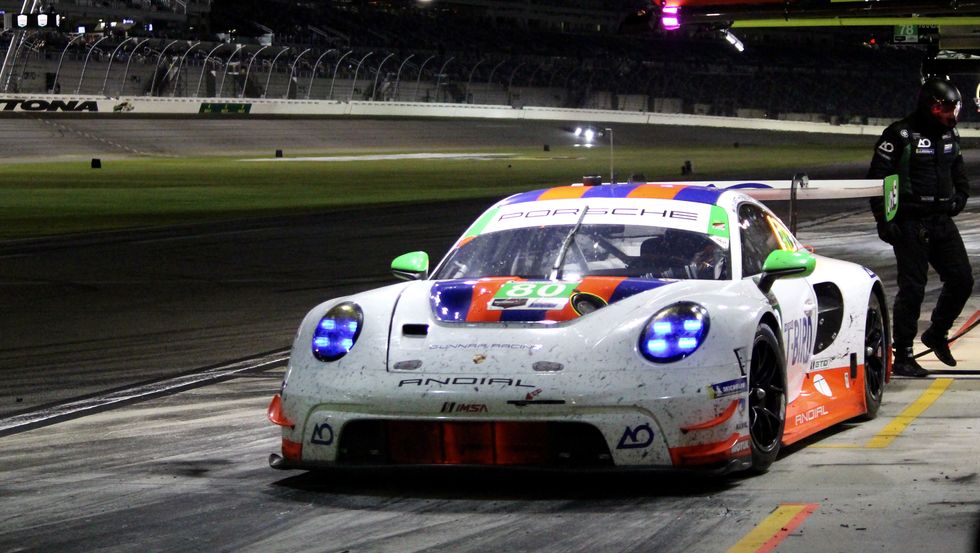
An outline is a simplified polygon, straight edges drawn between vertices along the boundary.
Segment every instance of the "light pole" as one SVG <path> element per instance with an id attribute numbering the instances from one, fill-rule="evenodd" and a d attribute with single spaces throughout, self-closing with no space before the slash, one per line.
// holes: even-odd
<path id="1" fill-rule="evenodd" d="M 293 76 L 295 72 L 295 68 L 298 62 L 305 54 L 311 50 L 309 47 L 299 54 L 291 65 L 289 78 L 286 91 L 284 98 L 288 100 L 288 95 L 290 90 L 293 79 Z"/>
<path id="2" fill-rule="evenodd" d="M 178 88 L 180 75 L 181 73 L 182 67 L 187 56 L 192 50 L 201 44 L 199 40 L 189 47 L 181 57 L 179 61 L 171 97 L 175 97 Z"/>
<path id="3" fill-rule="evenodd" d="M 81 73 L 80 77 L 79 82 L 75 90 L 75 94 L 79 93 L 84 77 L 89 60 L 92 53 L 99 43 L 109 38 L 109 36 L 105 36 L 100 39 L 90 48 L 85 60 Z"/>
<path id="4" fill-rule="evenodd" d="M 310 82 L 308 86 L 308 90 L 306 95 L 306 99 L 309 99 L 316 74 L 316 72 L 321 62 L 324 57 L 332 52 L 336 53 L 339 50 L 335 49 L 328 49 L 326 52 L 322 53 L 316 61 L 312 69 Z"/>
<path id="5" fill-rule="evenodd" d="M 353 53 L 353 50 L 351 50 L 342 55 L 336 62 L 331 81 L 331 83 L 328 95 L 328 100 L 333 100 L 333 93 L 334 85 L 339 67 L 344 58 Z"/>
<path id="6" fill-rule="evenodd" d="M 451 57 L 447 60 L 446 60 L 440 69 L 437 76 L 436 89 L 436 100 L 438 101 L 439 98 L 440 88 L 445 69 L 449 63 L 453 61 L 455 57 Z"/>
<path id="7" fill-rule="evenodd" d="M 151 39 L 147 38 L 138 43 L 137 44 L 132 51 L 127 61 L 126 69 L 124 70 L 124 74 L 122 78 L 120 90 L 119 95 L 122 96 L 124 92 L 129 71 L 132 60 L 135 54 L 140 47 Z"/>
<path id="8" fill-rule="evenodd" d="M 84 37 L 84 34 L 79 34 L 70 40 L 68 44 L 63 51 L 57 68 L 52 86 L 51 93 L 56 94 L 61 92 L 57 88 L 58 80 L 65 55 L 69 47 L 76 41 Z"/>
<path id="9" fill-rule="evenodd" d="M 614 173 L 614 134 L 613 129 L 608 127 L 604 129 L 609 135 L 610 155 L 610 184 L 616 184 Z"/>
<path id="10" fill-rule="evenodd" d="M 405 58 L 400 65 L 396 75 L 396 79 L 394 89 L 393 97 L 395 101 L 397 101 L 399 92 L 400 75 L 402 70 L 406 63 L 414 57 L 414 53 Z"/>
<path id="11" fill-rule="evenodd" d="M 469 93 L 471 82 L 472 84 L 472 79 L 476 69 L 486 60 L 481 59 L 474 65 L 470 72 L 465 90 L 466 103 L 470 103 L 470 97 Z"/>
<path id="12" fill-rule="evenodd" d="M 487 85 L 487 93 L 488 97 L 487 102 L 489 105 L 491 98 L 490 100 L 491 88 L 491 84 L 493 76 L 497 69 L 504 64 L 507 60 L 503 60 L 495 65 L 492 69 L 488 78 Z"/>
<path id="13" fill-rule="evenodd" d="M 270 45 L 265 45 L 255 52 L 249 62 L 246 72 L 241 93 L 238 97 L 245 97 L 247 85 L 250 73 L 251 68 L 255 60 L 260 52 L 267 48 L 271 47 L 271 43 Z"/>
<path id="14" fill-rule="evenodd" d="M 158 60 L 155 66 L 153 78 L 151 81 L 150 94 L 152 96 L 154 95 L 154 91 L 160 64 L 163 56 L 170 47 L 178 42 L 176 39 L 168 44 L 163 48 L 158 56 Z"/>
<path id="15" fill-rule="evenodd" d="M 376 73 L 376 77 L 374 81 L 374 87 L 372 93 L 371 101 L 375 101 L 377 90 L 377 84 L 381 73 L 381 69 L 387 60 L 394 56 L 394 53 L 389 53 L 382 61 L 379 65 Z"/>
<path id="16" fill-rule="evenodd" d="M 267 96 L 268 87 L 271 80 L 271 77 L 274 71 L 275 64 L 281 55 L 290 50 L 290 47 L 284 47 L 273 59 L 272 63 L 271 63 L 269 72 L 261 97 L 264 98 Z"/>
<path id="17" fill-rule="evenodd" d="M 213 48 L 206 56 L 202 64 L 202 69 L 199 77 L 199 81 L 195 93 L 195 97 L 199 97 L 200 90 L 203 80 L 204 74 L 207 68 L 207 64 L 212 55 L 219 49 L 228 44 L 226 43 L 221 43 Z"/>
<path id="18" fill-rule="evenodd" d="M 131 40 L 137 40 L 137 37 L 130 37 L 122 41 L 113 51 L 110 58 L 105 75 L 102 87 L 100 94 L 105 95 L 108 80 L 112 64 L 118 51 L 122 48 L 125 43 Z"/>
<path id="19" fill-rule="evenodd" d="M 236 44 L 235 51 L 230 55 L 228 59 L 224 65 L 223 75 L 215 95 L 216 98 L 220 98 L 222 94 L 223 90 L 223 85 L 226 77 L 227 77 L 230 64 L 234 57 L 240 52 L 244 52 L 244 46 L 241 44 Z"/>
<path id="20" fill-rule="evenodd" d="M 422 71 L 427 63 L 435 57 L 437 57 L 433 55 L 424 60 L 422 64 L 419 69 L 415 90 L 411 102 L 415 102 L 418 95 L 418 92 Z"/>
<path id="21" fill-rule="evenodd" d="M 373 50 L 367 54 L 358 62 L 352 82 L 352 87 L 348 99 L 348 103 L 352 102 L 355 87 L 360 67 L 367 58 L 373 54 Z"/>

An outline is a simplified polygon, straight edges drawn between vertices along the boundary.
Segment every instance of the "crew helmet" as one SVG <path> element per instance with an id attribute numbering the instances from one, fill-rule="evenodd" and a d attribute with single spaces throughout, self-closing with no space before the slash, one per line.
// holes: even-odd
<path id="1" fill-rule="evenodd" d="M 918 109 L 921 114 L 928 116 L 944 127 L 950 129 L 955 127 L 962 104 L 962 98 L 960 92 L 949 80 L 939 77 L 930 77 L 923 82 L 918 98 Z"/>

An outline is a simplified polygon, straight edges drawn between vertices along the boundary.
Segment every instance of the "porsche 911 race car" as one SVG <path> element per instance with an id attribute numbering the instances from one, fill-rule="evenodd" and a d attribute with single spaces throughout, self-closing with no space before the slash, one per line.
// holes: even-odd
<path id="1" fill-rule="evenodd" d="M 391 264 L 394 274 L 408 281 L 324 302 L 308 313 L 298 330 L 281 390 L 269 405 L 269 418 L 282 428 L 282 452 L 269 458 L 275 468 L 381 465 L 493 465 L 547 467 L 605 467 L 765 471 L 784 446 L 844 420 L 876 416 L 890 369 L 888 323 L 881 280 L 866 267 L 809 253 L 774 214 L 743 190 L 667 184 L 562 186 L 504 198 L 478 218 L 431 272 L 425 252 L 406 253 Z"/>

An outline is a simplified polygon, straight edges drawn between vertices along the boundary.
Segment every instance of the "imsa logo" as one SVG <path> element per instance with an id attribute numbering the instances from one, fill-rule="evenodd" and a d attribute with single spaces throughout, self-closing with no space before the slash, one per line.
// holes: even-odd
<path id="1" fill-rule="evenodd" d="M 48 112 L 99 112 L 98 103 L 92 100 L 86 101 L 73 100 L 67 101 L 55 100 L 51 101 L 36 99 L 0 99 L 0 110 L 5 111 Z"/>

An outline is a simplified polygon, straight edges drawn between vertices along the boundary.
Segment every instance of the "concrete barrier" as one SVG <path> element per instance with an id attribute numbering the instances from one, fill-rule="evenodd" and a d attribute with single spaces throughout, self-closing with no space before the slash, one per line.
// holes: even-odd
<path id="1" fill-rule="evenodd" d="M 609 124 L 666 125 L 796 132 L 878 136 L 886 123 L 868 125 L 836 124 L 808 121 L 773 120 L 760 118 L 718 116 L 619 110 L 583 109 L 502 105 L 363 101 L 261 99 L 224 98 L 187 98 L 124 96 L 114 98 L 86 95 L 0 94 L 0 115 L 26 112 L 35 113 L 111 114 L 115 116 L 164 115 L 188 116 L 195 115 L 279 116 L 302 117 L 358 117 L 512 119 L 559 121 L 600 125 Z M 980 129 L 961 128 L 961 136 L 980 139 Z"/>

